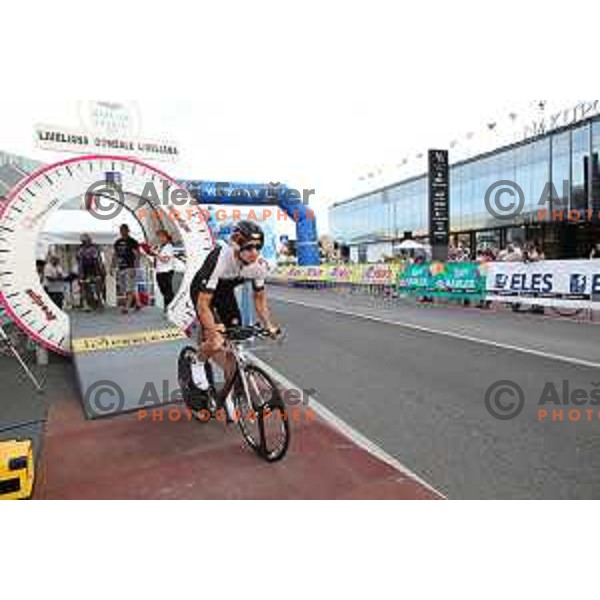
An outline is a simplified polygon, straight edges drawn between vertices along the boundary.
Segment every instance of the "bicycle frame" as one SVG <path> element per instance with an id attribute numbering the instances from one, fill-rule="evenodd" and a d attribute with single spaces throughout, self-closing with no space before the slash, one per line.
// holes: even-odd
<path id="1" fill-rule="evenodd" d="M 218 408 L 224 407 L 225 403 L 236 383 L 239 377 L 245 397 L 251 402 L 251 398 L 249 383 L 245 368 L 251 361 L 245 349 L 245 345 L 249 342 L 258 338 L 260 339 L 260 335 L 257 336 L 248 338 L 243 340 L 233 340 L 227 337 L 225 339 L 225 345 L 222 351 L 226 358 L 231 355 L 235 363 L 235 370 L 229 379 L 226 378 L 225 384 L 221 392 L 215 394 L 214 400 Z M 280 339 L 281 341 L 286 338 L 284 332 Z"/>
<path id="2" fill-rule="evenodd" d="M 246 351 L 246 343 L 263 338 L 271 337 L 270 333 L 262 329 L 253 326 L 245 328 L 233 328 L 225 333 L 225 343 L 218 355 L 206 360 L 206 364 L 211 366 L 216 363 L 225 368 L 226 374 L 224 386 L 221 391 L 216 391 L 212 369 L 206 371 L 213 392 L 202 398 L 202 408 L 191 409 L 199 414 L 206 413 L 219 419 L 218 413 L 224 409 L 230 422 L 237 422 L 248 445 L 261 457 L 270 463 L 278 462 L 286 455 L 289 445 L 290 434 L 287 419 L 280 419 L 281 427 L 276 444 L 271 446 L 267 440 L 272 434 L 272 427 L 266 427 L 266 422 L 273 412 L 280 411 L 284 415 L 285 409 L 277 384 L 268 374 L 253 363 L 250 353 Z M 184 348 L 180 354 L 179 369 L 181 385 L 186 386 L 190 383 L 186 363 L 195 359 L 188 354 L 198 350 L 193 348 Z M 194 407 L 192 395 L 184 398 L 189 407 Z M 270 390 L 274 394 L 268 399 L 264 398 L 263 390 Z M 261 385 L 257 377 L 264 379 L 265 386 Z M 186 370 L 185 381 L 183 377 L 182 365 Z M 227 402 L 231 397 L 231 405 Z M 248 425 L 247 421 L 251 421 L 252 425 Z"/>
<path id="3" fill-rule="evenodd" d="M 246 397 L 250 399 L 250 394 L 248 382 L 244 369 L 244 367 L 249 361 L 243 347 L 243 342 L 234 342 L 230 340 L 226 340 L 224 351 L 225 356 L 230 355 L 234 358 L 235 364 L 235 371 L 228 381 L 226 377 L 226 381 L 223 390 L 217 394 L 215 399 L 218 406 L 220 407 L 224 406 L 226 400 L 229 396 L 236 383 L 236 379 L 240 378 Z"/>

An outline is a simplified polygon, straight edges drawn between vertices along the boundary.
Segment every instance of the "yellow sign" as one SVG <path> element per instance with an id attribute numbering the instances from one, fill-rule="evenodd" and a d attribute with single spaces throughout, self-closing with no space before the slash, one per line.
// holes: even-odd
<path id="1" fill-rule="evenodd" d="M 272 275 L 273 279 L 294 282 L 324 282 L 330 284 L 338 284 L 351 283 L 355 285 L 385 285 L 390 286 L 395 284 L 399 272 L 404 268 L 402 264 L 382 264 L 378 265 L 324 265 L 320 267 L 307 267 L 285 266 L 276 268 Z"/>
<path id="2" fill-rule="evenodd" d="M 12 500 L 27 499 L 31 497 L 33 488 L 34 478 L 34 465 L 32 445 L 31 441 L 27 441 L 21 442 L 14 440 L 0 443 L 0 500 Z"/>
<path id="3" fill-rule="evenodd" d="M 77 354 L 122 349 L 137 346 L 141 346 L 169 342 L 186 339 L 185 334 L 177 327 L 168 329 L 134 333 L 126 335 L 103 336 L 99 337 L 74 339 L 72 342 L 72 347 L 73 353 Z"/>

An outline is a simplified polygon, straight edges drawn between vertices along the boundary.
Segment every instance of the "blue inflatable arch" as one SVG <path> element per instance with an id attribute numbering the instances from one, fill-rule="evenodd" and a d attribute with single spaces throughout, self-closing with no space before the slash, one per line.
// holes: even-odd
<path id="1" fill-rule="evenodd" d="M 278 206 L 296 223 L 297 237 L 298 265 L 303 266 L 316 266 L 320 264 L 320 256 L 318 240 L 316 218 L 314 212 L 304 203 L 302 198 L 296 198 L 298 194 L 291 191 L 285 186 L 279 185 L 275 187 L 271 185 L 193 181 L 179 181 L 182 186 L 187 188 L 195 199 L 201 204 L 247 206 Z"/>

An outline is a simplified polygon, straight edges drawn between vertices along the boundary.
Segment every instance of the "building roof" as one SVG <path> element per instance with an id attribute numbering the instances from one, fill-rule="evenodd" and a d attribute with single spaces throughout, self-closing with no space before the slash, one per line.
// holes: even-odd
<path id="1" fill-rule="evenodd" d="M 8 163 L 0 166 L 0 181 L 10 188 L 14 187 L 21 180 L 29 174 L 26 171 L 14 164 Z"/>
<path id="2" fill-rule="evenodd" d="M 7 197 L 9 193 L 11 188 L 5 183 L 0 179 L 0 198 L 5 198 Z"/>
<path id="3" fill-rule="evenodd" d="M 534 143 L 552 136 L 576 129 L 591 123 L 600 121 L 600 114 L 553 130 L 551 130 L 542 134 L 500 147 L 451 164 L 450 169 L 462 166 L 483 160 L 508 151 Z M 400 186 L 419 180 L 428 176 L 426 172 L 419 175 L 374 189 L 351 198 L 333 204 L 329 210 L 355 202 Z"/>

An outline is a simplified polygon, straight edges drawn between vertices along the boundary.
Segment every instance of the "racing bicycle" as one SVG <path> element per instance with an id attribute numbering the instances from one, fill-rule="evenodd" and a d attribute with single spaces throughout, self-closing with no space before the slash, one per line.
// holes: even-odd
<path id="1" fill-rule="evenodd" d="M 210 384 L 210 388 L 205 408 L 199 410 L 191 408 L 193 401 L 207 396 L 194 385 L 191 366 L 197 355 L 197 349 L 193 347 L 185 347 L 180 354 L 178 364 L 178 375 L 179 383 L 185 403 L 199 421 L 205 422 L 219 415 L 227 415 L 227 422 L 237 422 L 245 441 L 261 458 L 270 463 L 280 461 L 286 456 L 290 441 L 290 430 L 285 405 L 278 386 L 265 371 L 251 362 L 246 349 L 247 345 L 256 340 L 273 339 L 270 333 L 259 325 L 228 328 L 224 331 L 225 352 L 234 358 L 235 366 L 233 374 L 219 391 L 215 384 L 214 370 L 209 360 L 206 364 L 207 376 Z"/>

